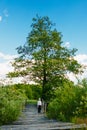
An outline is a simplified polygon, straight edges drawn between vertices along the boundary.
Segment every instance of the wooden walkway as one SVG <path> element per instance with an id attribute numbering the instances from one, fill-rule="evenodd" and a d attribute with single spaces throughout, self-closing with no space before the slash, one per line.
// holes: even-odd
<path id="1" fill-rule="evenodd" d="M 72 123 L 68 123 L 60 122 L 60 121 L 58 122 L 54 120 L 50 120 L 42 113 L 38 114 L 37 109 L 38 108 L 34 105 L 27 105 L 25 109 L 24 109 L 20 118 L 12 124 L 10 125 L 4 125 L 0 127 L 0 130 L 62 130 L 66 129 L 66 130 L 70 129 L 74 129 L 75 130 L 75 128 L 85 128 L 83 129 L 87 128 L 87 126 L 84 124 L 80 125 L 76 125 Z"/>

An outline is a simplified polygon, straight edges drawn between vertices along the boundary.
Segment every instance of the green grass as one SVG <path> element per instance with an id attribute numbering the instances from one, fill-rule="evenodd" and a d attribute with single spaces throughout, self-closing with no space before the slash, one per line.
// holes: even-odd
<path id="1" fill-rule="evenodd" d="M 27 100 L 27 104 L 37 104 L 37 100 L 31 99 L 32 100 Z"/>

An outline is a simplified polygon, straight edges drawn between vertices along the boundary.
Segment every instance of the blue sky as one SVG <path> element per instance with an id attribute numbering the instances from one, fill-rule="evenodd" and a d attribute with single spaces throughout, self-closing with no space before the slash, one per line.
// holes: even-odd
<path id="1" fill-rule="evenodd" d="M 87 0 L 0 0 L 0 63 L 5 60 L 10 59 L 9 57 L 14 55 L 18 53 L 16 51 L 16 47 L 17 47 L 24 44 L 26 42 L 26 38 L 31 29 L 30 26 L 32 23 L 32 18 L 36 16 L 37 13 L 40 16 L 48 16 L 53 23 L 56 23 L 55 29 L 56 27 L 57 31 L 61 32 L 63 36 L 63 42 L 68 44 L 72 48 L 77 48 L 78 50 L 77 54 L 80 55 L 84 55 L 86 62 L 87 60 L 86 58 L 87 54 L 87 46 L 86 48 L 87 40 Z"/>
<path id="2" fill-rule="evenodd" d="M 82 54 L 86 53 L 87 55 L 87 47 L 86 49 L 87 37 L 87 0 L 0 0 L 0 52 L 6 53 L 9 54 L 15 54 L 16 52 L 15 48 L 19 46 L 19 45 L 23 45 L 26 41 L 26 36 L 27 38 L 29 31 L 30 33 L 30 26 L 32 23 L 32 18 L 36 16 L 36 14 L 40 15 L 41 16 L 48 16 L 53 23 L 56 23 L 56 29 L 62 33 L 64 42 L 69 42 L 71 47 L 72 48 L 76 48 L 78 49 L 78 53 L 82 53 Z"/>

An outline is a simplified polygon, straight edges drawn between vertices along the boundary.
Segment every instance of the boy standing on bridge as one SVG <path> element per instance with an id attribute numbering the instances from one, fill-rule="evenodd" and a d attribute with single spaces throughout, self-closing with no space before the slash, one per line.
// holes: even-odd
<path id="1" fill-rule="evenodd" d="M 41 112 L 42 103 L 40 97 L 39 100 L 37 102 L 38 113 L 42 113 Z"/>

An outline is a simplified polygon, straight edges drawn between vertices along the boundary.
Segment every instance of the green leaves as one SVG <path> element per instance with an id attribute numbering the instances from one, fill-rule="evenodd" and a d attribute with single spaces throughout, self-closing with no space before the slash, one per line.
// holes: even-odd
<path id="1" fill-rule="evenodd" d="M 60 84 L 60 87 L 59 87 L 55 90 L 54 97 L 49 104 L 48 109 L 48 110 L 47 114 L 49 118 L 52 118 L 64 121 L 71 121 L 71 119 L 75 118 L 79 119 L 77 118 L 83 118 L 83 119 L 87 117 L 87 84 L 85 84 L 84 83 L 85 80 L 84 80 L 80 83 L 82 84 L 75 85 L 71 82 L 69 81 L 64 81 L 62 87 Z M 87 81 L 85 82 L 86 83 Z"/>
<path id="2" fill-rule="evenodd" d="M 22 93 L 17 90 L 13 87 L 11 87 L 7 86 L 2 88 L 0 86 L 0 125 L 5 124 L 11 123 L 18 118 L 19 115 L 26 99 L 26 96 Z"/>
<path id="3" fill-rule="evenodd" d="M 56 85 L 65 79 L 68 72 L 72 72 L 76 74 L 79 73 L 81 67 L 78 63 L 73 57 L 75 54 L 77 50 L 75 49 L 70 50 L 62 45 L 62 34 L 59 32 L 54 28 L 54 24 L 50 21 L 49 17 L 45 16 L 46 17 L 41 17 L 37 15 L 36 14 L 36 18 L 33 18 L 33 22 L 31 25 L 31 31 L 28 35 L 26 44 L 24 44 L 23 48 L 22 46 L 18 47 L 17 50 L 21 60 L 17 61 L 18 60 L 15 60 L 15 64 L 12 65 L 15 67 L 15 72 L 13 76 L 26 75 L 30 75 L 34 81 L 41 84 L 43 89 L 42 90 L 43 99 L 47 94 L 46 93 L 46 92 L 49 93 L 48 91 L 52 91 L 53 88 L 56 88 Z M 46 87 L 48 86 L 51 85 L 51 90 L 47 90 Z M 32 63 L 27 64 L 28 61 L 31 61 Z M 9 74 L 12 75 L 12 73 Z M 32 69 L 29 69 L 30 68 Z"/>

